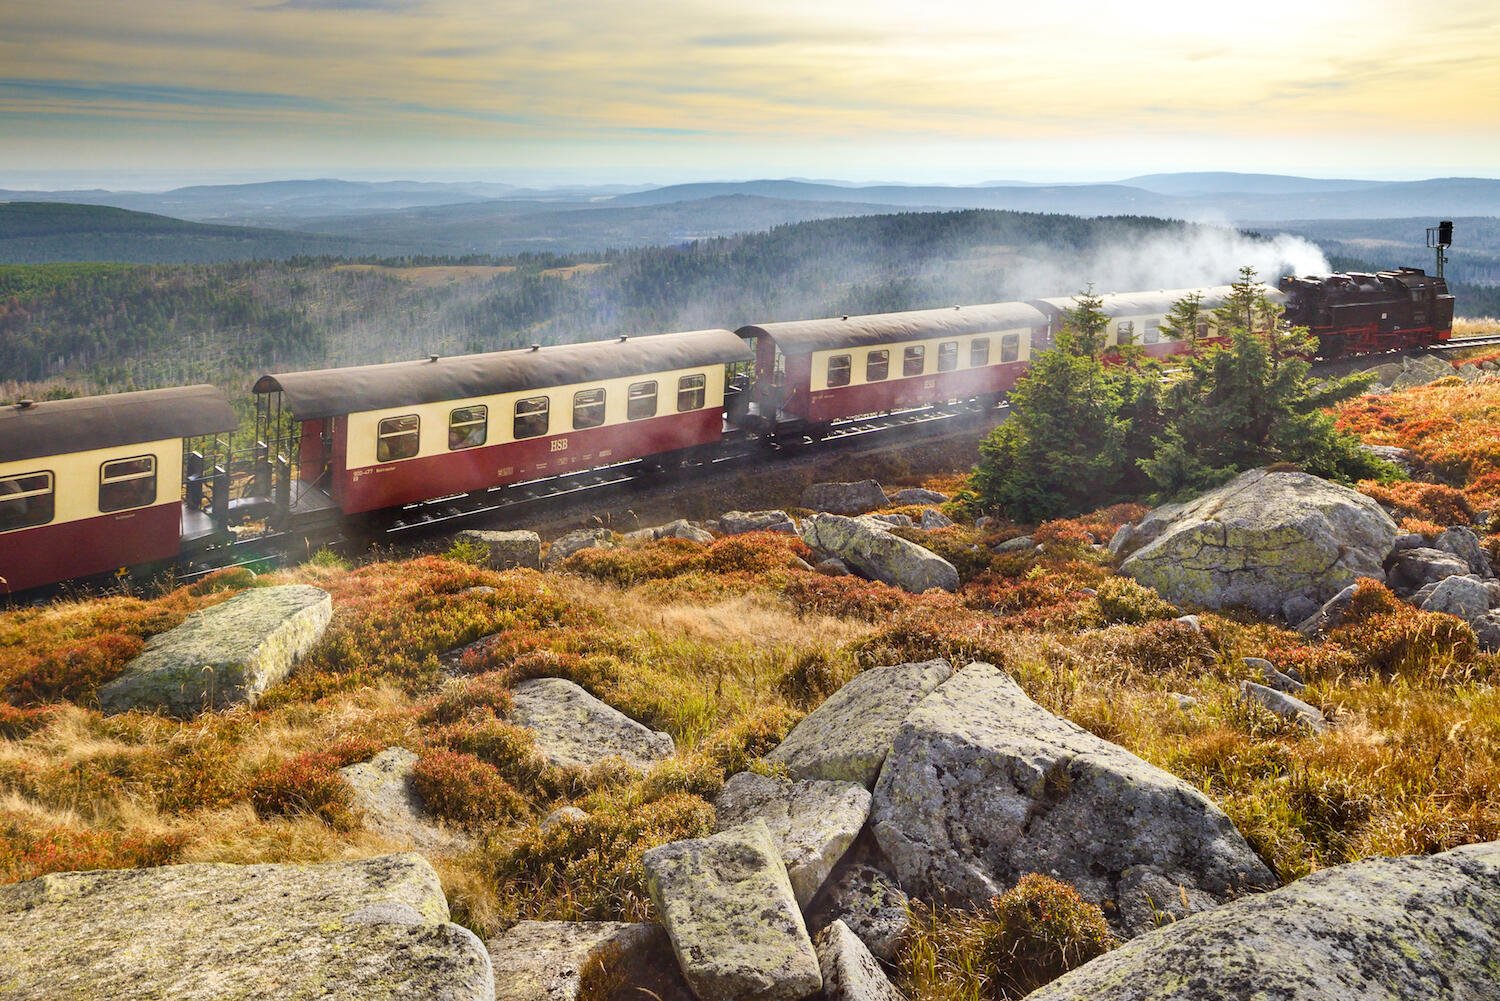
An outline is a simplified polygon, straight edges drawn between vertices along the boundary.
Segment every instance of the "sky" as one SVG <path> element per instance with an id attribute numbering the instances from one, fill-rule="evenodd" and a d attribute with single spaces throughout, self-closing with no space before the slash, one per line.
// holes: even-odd
<path id="1" fill-rule="evenodd" d="M 503 181 L 531 185 L 784 177 L 955 183 L 1109 180 L 1155 171 L 1219 170 L 1398 179 L 1500 175 L 1500 25 L 1491 0 L 1455 0 L 1441 5 L 1381 0 L 1265 0 L 1249 5 L 1197 0 L 961 3 L 944 0 L 664 0 L 0 0 L 0 187 L 164 187 L 179 183 L 322 176 Z"/>

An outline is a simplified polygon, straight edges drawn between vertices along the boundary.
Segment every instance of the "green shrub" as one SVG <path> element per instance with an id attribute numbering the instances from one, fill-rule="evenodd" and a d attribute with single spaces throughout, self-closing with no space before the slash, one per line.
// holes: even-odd
<path id="1" fill-rule="evenodd" d="M 979 953 L 990 975 L 991 996 L 998 998 L 1021 997 L 1113 948 L 1117 944 L 1099 907 L 1083 900 L 1071 885 L 1034 872 L 1023 877 L 1016 886 L 991 902 L 988 915 L 981 926 Z"/>
<path id="2" fill-rule="evenodd" d="M 1175 618 L 1179 613 L 1178 609 L 1160 597 L 1153 589 L 1146 587 L 1127 577 L 1110 577 L 1096 584 L 1094 600 L 1098 608 L 1101 621 L 1106 624 L 1115 623 L 1138 624 L 1157 619 Z"/>

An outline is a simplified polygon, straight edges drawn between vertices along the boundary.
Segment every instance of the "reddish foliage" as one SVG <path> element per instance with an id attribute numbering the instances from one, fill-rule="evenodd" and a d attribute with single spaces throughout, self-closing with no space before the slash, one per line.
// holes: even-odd
<path id="1" fill-rule="evenodd" d="M 24 667 L 6 690 L 8 700 L 21 705 L 30 705 L 77 698 L 94 693 L 99 686 L 117 676 L 131 659 L 138 655 L 145 643 L 137 636 L 106 633 L 78 641 L 69 646 L 37 656 L 29 667 Z"/>
<path id="2" fill-rule="evenodd" d="M 0 701 L 0 738 L 13 739 L 23 737 L 45 726 L 50 716 L 48 707 L 19 708 Z"/>
<path id="3" fill-rule="evenodd" d="M 433 750 L 423 755 L 414 765 L 412 775 L 413 787 L 429 811 L 440 818 L 465 826 L 479 826 L 525 818 L 529 812 L 527 801 L 507 782 L 496 768 L 471 754 L 444 750 Z"/>
<path id="4" fill-rule="evenodd" d="M 1359 484 L 1360 491 L 1394 510 L 1398 515 L 1442 526 L 1467 525 L 1473 521 L 1474 512 L 1463 491 L 1445 485 L 1410 481 L 1382 485 L 1373 481 L 1364 481 Z"/>
<path id="5" fill-rule="evenodd" d="M 347 830 L 355 825 L 350 787 L 336 771 L 344 762 L 336 755 L 325 752 L 309 752 L 294 757 L 258 772 L 251 780 L 249 786 L 250 801 L 260 816 L 290 816 L 302 813 L 315 815 L 336 829 Z"/>
<path id="6" fill-rule="evenodd" d="M 1360 662 L 1386 674 L 1407 674 L 1421 676 L 1447 676 L 1464 669 L 1473 662 L 1478 653 L 1478 644 L 1472 629 L 1460 619 L 1450 615 L 1420 611 L 1403 602 L 1382 583 L 1362 578 L 1338 627 L 1329 632 L 1328 639 L 1354 653 Z"/>

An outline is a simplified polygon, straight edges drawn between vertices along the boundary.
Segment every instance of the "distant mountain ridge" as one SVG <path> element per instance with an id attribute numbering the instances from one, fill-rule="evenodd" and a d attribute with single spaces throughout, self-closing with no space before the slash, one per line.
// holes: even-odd
<path id="1" fill-rule="evenodd" d="M 987 208 L 1083 215 L 1148 215 L 1199 220 L 1280 222 L 1284 221 L 1439 216 L 1500 216 L 1500 179 L 1452 177 L 1400 182 L 1227 172 L 1182 172 L 1143 175 L 1109 183 L 1051 183 L 996 181 L 977 185 L 863 184 L 832 180 L 764 179 L 661 185 L 573 185 L 539 190 L 492 182 L 350 181 L 331 178 L 185 187 L 163 192 L 86 190 L 64 191 L 0 191 L 0 200 L 104 205 L 192 220 L 313 230 L 312 222 L 336 219 L 335 228 L 347 230 L 358 217 L 417 209 L 446 209 L 451 219 L 570 209 L 644 207 L 741 194 L 790 202 L 853 203 L 903 209 Z"/>

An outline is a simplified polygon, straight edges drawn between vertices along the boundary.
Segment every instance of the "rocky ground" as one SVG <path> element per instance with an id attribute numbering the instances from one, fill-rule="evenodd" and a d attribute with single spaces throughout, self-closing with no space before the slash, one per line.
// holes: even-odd
<path id="1" fill-rule="evenodd" d="M 1495 996 L 1500 826 L 1500 580 L 1500 387 L 1451 377 L 1350 403 L 1339 419 L 1412 469 L 1413 480 L 1349 490 L 1283 469 L 1256 471 L 1194 501 L 1153 511 L 1130 505 L 1033 527 L 975 518 L 957 475 L 799 486 L 773 510 L 690 512 L 620 534 L 600 525 L 554 538 L 474 533 L 436 555 L 350 567 L 329 556 L 265 578 L 234 570 L 171 593 L 61 602 L 0 617 L 0 998 L 304 996 L 308 997 L 687 998 L 1007 998 L 1045 987 L 1042 998 L 1228 998 L 1268 989 L 1288 998 Z"/>

